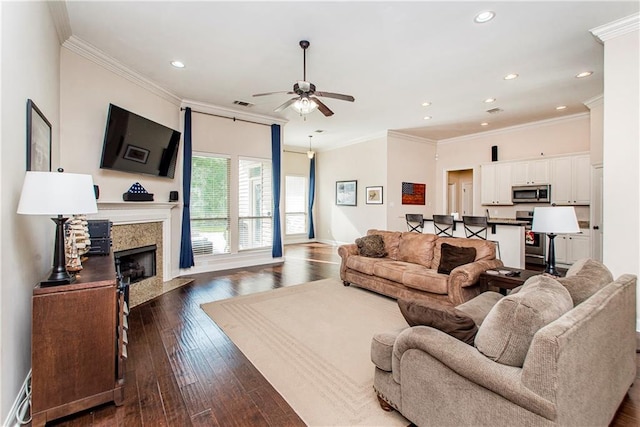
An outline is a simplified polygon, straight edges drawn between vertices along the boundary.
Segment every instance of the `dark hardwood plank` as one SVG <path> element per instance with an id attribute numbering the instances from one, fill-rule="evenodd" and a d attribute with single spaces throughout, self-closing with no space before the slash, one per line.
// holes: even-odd
<path id="1" fill-rule="evenodd" d="M 339 258 L 336 247 L 315 243 L 285 246 L 286 263 L 282 264 L 192 275 L 194 282 L 160 296 L 131 310 L 129 318 L 129 358 L 126 364 L 125 400 L 123 406 L 105 405 L 47 424 L 59 426 L 122 426 L 126 427 L 185 426 L 207 427 L 228 426 L 304 426 L 303 422 L 287 403 L 210 318 L 200 309 L 200 304 L 326 278 L 339 277 Z M 640 425 L 640 354 L 638 354 L 638 378 L 619 408 L 611 424 L 615 427 L 635 427 Z"/>

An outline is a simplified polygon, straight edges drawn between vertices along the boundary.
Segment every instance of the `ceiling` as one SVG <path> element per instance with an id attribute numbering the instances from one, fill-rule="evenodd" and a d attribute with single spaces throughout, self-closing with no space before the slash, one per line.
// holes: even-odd
<path id="1" fill-rule="evenodd" d="M 70 1 L 66 3 L 71 33 L 180 98 L 287 120 L 283 136 L 285 145 L 307 147 L 312 134 L 314 149 L 328 149 L 394 130 L 434 141 L 588 111 L 583 102 L 603 93 L 603 47 L 588 30 L 638 12 L 639 2 L 590 1 L 474 2 L 440 1 L 404 2 L 385 1 L 367 2 L 290 2 Z M 302 78 L 303 52 L 298 43 L 304 39 L 311 41 L 307 54 L 307 80 L 315 84 L 318 90 L 354 95 L 355 103 L 326 98 L 321 98 L 336 114 L 328 118 L 316 111 L 303 118 L 290 108 L 279 114 L 272 111 L 292 96 L 283 94 L 252 98 L 255 93 L 291 90 L 294 83 Z M 474 23 L 474 15 L 486 9 L 495 12 L 495 19 L 483 24 Z M 187 67 L 178 70 L 170 65 L 171 60 L 181 60 Z M 592 76 L 580 79 L 574 76 L 583 71 L 594 71 Z M 238 107 L 233 101 L 252 102 L 252 107 Z M 503 80 L 508 73 L 520 74 L 515 80 Z M 503 112 L 489 114 L 491 108 L 500 108 Z M 484 103 L 486 98 L 497 98 L 494 103 Z M 555 110 L 558 105 L 567 105 L 565 110 Z"/>

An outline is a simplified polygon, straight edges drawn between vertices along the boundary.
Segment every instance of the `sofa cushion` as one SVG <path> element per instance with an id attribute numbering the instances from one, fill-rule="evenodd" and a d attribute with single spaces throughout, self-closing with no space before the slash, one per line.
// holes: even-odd
<path id="1" fill-rule="evenodd" d="M 373 275 L 390 280 L 395 282 L 402 283 L 403 275 L 407 269 L 411 269 L 415 266 L 412 264 L 399 261 L 389 260 L 379 260 L 374 264 L 373 271 Z"/>
<path id="2" fill-rule="evenodd" d="M 468 344 L 473 345 L 474 339 L 478 329 L 473 319 L 462 312 L 453 307 L 444 306 L 438 303 L 425 300 L 418 301 L 414 300 L 398 299 L 398 305 L 402 314 L 407 322 L 411 326 L 429 326 L 442 331 Z"/>
<path id="3" fill-rule="evenodd" d="M 452 270 L 459 266 L 474 262 L 476 255 L 476 250 L 472 247 L 463 247 L 455 246 L 443 243 L 441 247 L 441 256 L 437 271 L 442 274 L 450 274 Z"/>
<path id="4" fill-rule="evenodd" d="M 380 258 L 385 257 L 387 253 L 386 252 L 382 236 L 378 235 L 368 235 L 355 240 L 360 255 L 365 257 Z"/>
<path id="5" fill-rule="evenodd" d="M 387 257 L 388 257 L 394 260 L 398 259 L 398 248 L 402 232 L 396 231 L 387 231 L 381 230 L 371 229 L 367 231 L 367 235 L 378 235 L 382 236 L 384 243 L 385 249 L 387 252 Z"/>
<path id="6" fill-rule="evenodd" d="M 406 269 L 401 280 L 402 284 L 410 288 L 433 293 L 446 295 L 448 292 L 448 275 L 440 274 L 435 270 L 413 264 L 412 268 Z"/>
<path id="7" fill-rule="evenodd" d="M 437 266 L 440 264 L 442 244 L 446 243 L 454 246 L 465 247 L 473 247 L 476 251 L 476 256 L 474 261 L 485 260 L 492 260 L 496 258 L 495 253 L 496 255 L 495 245 L 493 242 L 479 239 L 458 238 L 444 237 L 439 237 L 436 241 L 435 246 L 434 257 L 432 263 L 433 266 Z"/>
<path id="8" fill-rule="evenodd" d="M 564 286 L 554 279 L 550 277 L 539 275 L 531 278 L 526 281 L 519 293 L 503 297 L 491 310 L 480 327 L 475 340 L 475 344 L 478 350 L 489 358 L 499 363 L 512 366 L 522 367 L 530 345 L 536 332 L 543 327 L 557 319 L 573 308 L 571 296 Z"/>
<path id="9" fill-rule="evenodd" d="M 401 236 L 398 251 L 398 259 L 402 261 L 418 264 L 431 269 L 434 252 L 435 242 L 438 238 L 433 234 L 426 234 L 411 232 L 404 232 Z"/>
<path id="10" fill-rule="evenodd" d="M 352 255 L 347 258 L 346 264 L 347 268 L 369 275 L 374 275 L 374 267 L 376 263 L 380 261 L 380 259 L 360 256 L 361 255 Z"/>
<path id="11" fill-rule="evenodd" d="M 497 292 L 489 291 L 480 294 L 465 303 L 456 306 L 457 309 L 472 318 L 479 328 L 488 314 L 495 304 L 502 299 L 503 295 Z"/>
<path id="12" fill-rule="evenodd" d="M 572 298 L 574 305 L 578 305 L 607 285 L 613 281 L 613 275 L 605 265 L 593 259 L 586 258 L 577 261 L 568 270 L 565 277 L 557 279 L 569 292 Z"/>

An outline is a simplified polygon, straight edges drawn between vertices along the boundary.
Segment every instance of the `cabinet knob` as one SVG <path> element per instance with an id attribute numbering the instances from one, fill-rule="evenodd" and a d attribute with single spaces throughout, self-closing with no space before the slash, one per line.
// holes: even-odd
<path id="1" fill-rule="evenodd" d="M 596 225 L 596 226 L 591 227 L 595 230 L 599 230 L 599 226 Z"/>

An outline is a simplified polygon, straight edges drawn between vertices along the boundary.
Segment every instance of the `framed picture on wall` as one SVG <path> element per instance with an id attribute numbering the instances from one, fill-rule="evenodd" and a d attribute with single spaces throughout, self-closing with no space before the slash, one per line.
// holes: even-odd
<path id="1" fill-rule="evenodd" d="M 26 136 L 27 134 L 26 167 L 26 171 L 51 171 L 52 128 L 51 124 L 40 110 L 31 99 L 27 99 L 27 123 Z"/>
<path id="2" fill-rule="evenodd" d="M 357 206 L 357 183 L 356 179 L 351 181 L 336 181 L 336 205 L 349 206 Z"/>
<path id="3" fill-rule="evenodd" d="M 366 204 L 383 204 L 383 186 L 373 186 L 371 187 L 366 187 Z"/>

